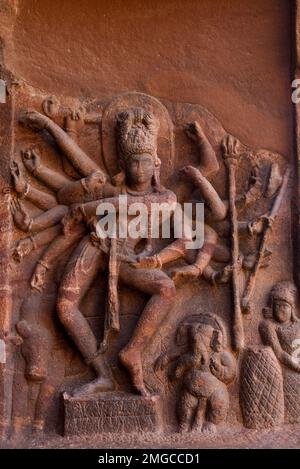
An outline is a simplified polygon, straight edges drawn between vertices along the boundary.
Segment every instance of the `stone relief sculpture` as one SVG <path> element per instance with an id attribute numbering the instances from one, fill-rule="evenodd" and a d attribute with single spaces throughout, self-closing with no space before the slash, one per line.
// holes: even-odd
<path id="1" fill-rule="evenodd" d="M 295 351 L 295 341 L 299 340 L 300 326 L 299 319 L 296 312 L 296 289 L 293 283 L 287 281 L 283 281 L 276 284 L 272 289 L 270 295 L 270 308 L 264 311 L 265 318 L 260 324 L 259 328 L 263 343 L 267 346 L 271 347 L 282 369 L 283 379 L 285 418 L 287 422 L 292 423 L 298 422 L 300 417 L 300 404 L 299 397 L 300 375 L 300 365 L 296 358 Z"/>
<path id="2" fill-rule="evenodd" d="M 299 363 L 294 354 L 295 350 L 295 343 L 299 336 L 299 320 L 296 313 L 296 287 L 291 281 L 281 281 L 273 286 L 270 293 L 269 306 L 263 310 L 264 318 L 259 325 L 259 331 L 265 348 L 256 350 L 247 350 L 243 359 L 241 387 L 241 402 L 245 425 L 251 428 L 264 428 L 282 424 L 284 420 L 289 423 L 296 423 L 299 419 Z"/>
<path id="3" fill-rule="evenodd" d="M 267 272 L 276 254 L 270 228 L 275 232 L 280 223 L 280 210 L 286 203 L 290 173 L 282 156 L 264 150 L 251 149 L 225 131 L 217 119 L 201 106 L 178 103 L 177 107 L 140 93 L 126 93 L 104 103 L 84 103 L 68 108 L 54 96 L 34 103 L 44 111 L 20 110 L 18 129 L 22 146 L 11 165 L 11 213 L 17 232 L 11 249 L 16 268 L 24 269 L 29 280 L 14 313 L 14 328 L 7 340 L 15 347 L 15 369 L 12 396 L 12 426 L 14 436 L 25 435 L 29 428 L 39 432 L 63 423 L 56 404 L 62 395 L 65 412 L 64 430 L 66 435 L 106 432 L 141 431 L 159 432 L 166 423 L 176 431 L 195 431 L 207 436 L 233 423 L 232 415 L 228 416 L 229 402 L 235 402 L 246 427 L 257 428 L 282 424 L 284 406 L 287 421 L 298 421 L 298 368 L 291 356 L 291 343 L 298 335 L 293 288 L 285 284 L 275 285 L 272 295 L 272 315 L 254 329 L 244 312 L 255 318 L 262 299 L 254 294 L 261 267 Z M 173 221 L 175 206 L 187 202 L 204 204 L 203 246 L 198 249 L 187 249 L 187 242 L 194 239 L 185 234 L 177 239 L 172 231 L 168 239 L 153 238 L 151 230 L 153 204 L 165 204 L 169 209 L 168 222 Z M 120 196 L 126 196 L 127 206 L 142 203 L 148 208 L 147 228 L 142 236 L 101 238 L 98 228 L 100 216 L 96 209 L 101 203 L 112 204 L 118 213 Z M 175 330 L 178 350 L 170 346 Z M 252 342 L 264 344 L 267 348 L 252 348 Z M 26 390 L 20 398 L 16 398 L 20 389 Z"/>
<path id="4" fill-rule="evenodd" d="M 180 425 L 180 431 L 185 432 L 192 428 L 207 433 L 214 433 L 218 424 L 225 421 L 229 406 L 229 396 L 226 386 L 234 380 L 236 373 L 236 363 L 234 357 L 226 348 L 226 331 L 220 319 L 210 313 L 197 316 L 191 316 L 180 324 L 176 333 L 178 343 L 185 343 L 189 351 L 182 355 L 173 354 L 160 356 L 156 363 L 156 367 L 165 367 L 170 361 L 176 361 L 175 366 L 169 378 L 182 381 L 177 411 Z"/>

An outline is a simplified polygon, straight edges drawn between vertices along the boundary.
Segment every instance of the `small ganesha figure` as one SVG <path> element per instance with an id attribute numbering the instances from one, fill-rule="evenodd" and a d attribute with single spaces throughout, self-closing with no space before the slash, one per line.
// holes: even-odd
<path id="1" fill-rule="evenodd" d="M 176 335 L 177 346 L 184 345 L 188 347 L 185 354 L 178 352 L 160 355 L 155 364 L 156 370 L 165 368 L 169 363 L 173 362 L 173 368 L 170 367 L 169 376 L 170 380 L 180 380 L 180 393 L 177 405 L 177 411 L 180 432 L 186 432 L 192 430 L 207 433 L 215 433 L 217 425 L 226 420 L 229 404 L 229 394 L 226 386 L 234 380 L 236 373 L 236 361 L 234 357 L 227 349 L 227 339 L 224 325 L 218 317 L 210 313 L 190 316 L 179 324 Z"/>
<path id="2" fill-rule="evenodd" d="M 298 350 L 300 335 L 300 322 L 296 312 L 296 298 L 297 294 L 295 285 L 288 281 L 282 281 L 273 286 L 270 295 L 270 307 L 264 309 L 264 315 L 265 319 L 261 322 L 259 328 L 261 337 L 264 344 L 271 347 L 278 361 L 282 368 L 283 376 L 284 397 L 285 407 L 285 422 L 292 423 L 300 422 L 300 363 Z"/>

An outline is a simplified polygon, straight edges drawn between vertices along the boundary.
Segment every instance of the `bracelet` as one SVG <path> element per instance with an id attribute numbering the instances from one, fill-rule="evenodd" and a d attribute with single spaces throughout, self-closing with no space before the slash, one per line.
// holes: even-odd
<path id="1" fill-rule="evenodd" d="M 77 136 L 78 134 L 78 132 L 74 129 L 67 127 L 66 126 L 65 130 L 68 134 L 71 133 Z"/>
<path id="2" fill-rule="evenodd" d="M 34 236 L 30 235 L 29 238 L 31 241 L 33 246 L 33 250 L 36 250 L 37 248 L 37 246 L 34 239 Z"/>
<path id="3" fill-rule="evenodd" d="M 85 178 L 81 178 L 83 179 L 80 179 L 80 183 L 83 188 L 84 192 L 87 194 L 91 193 L 90 192 L 88 187 L 86 183 L 86 179 Z"/>
<path id="4" fill-rule="evenodd" d="M 25 186 L 25 190 L 23 194 L 19 195 L 20 200 L 21 199 L 25 199 L 29 192 L 30 188 L 30 186 L 28 182 L 27 182 Z"/>
<path id="5" fill-rule="evenodd" d="M 32 171 L 33 176 L 35 176 L 35 178 L 38 174 L 38 170 L 40 169 L 41 165 L 41 163 L 39 166 Z"/>
<path id="6" fill-rule="evenodd" d="M 203 272 L 203 269 L 200 267 L 199 266 L 197 263 L 194 263 L 193 266 L 197 268 L 199 272 L 198 275 L 199 276 L 201 276 Z"/>
<path id="7" fill-rule="evenodd" d="M 156 267 L 160 269 L 162 268 L 162 262 L 160 257 L 158 254 L 154 256 L 154 257 L 156 261 Z"/>

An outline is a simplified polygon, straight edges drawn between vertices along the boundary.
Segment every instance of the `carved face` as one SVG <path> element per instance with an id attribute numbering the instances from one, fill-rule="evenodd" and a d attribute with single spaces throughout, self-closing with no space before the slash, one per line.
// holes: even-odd
<path id="1" fill-rule="evenodd" d="M 153 176 L 154 172 L 154 162 L 152 156 L 146 153 L 142 154 L 133 156 L 126 161 L 126 169 L 125 167 L 127 177 L 129 182 L 136 184 L 143 184 L 149 182 Z"/>
<path id="2" fill-rule="evenodd" d="M 292 308 L 290 304 L 283 300 L 275 299 L 273 305 L 273 311 L 274 319 L 278 322 L 283 323 L 288 322 L 291 320 L 292 312 Z"/>

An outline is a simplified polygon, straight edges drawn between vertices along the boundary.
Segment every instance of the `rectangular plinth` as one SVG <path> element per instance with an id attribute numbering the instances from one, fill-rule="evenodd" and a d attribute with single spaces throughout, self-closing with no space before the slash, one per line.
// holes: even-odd
<path id="1" fill-rule="evenodd" d="M 114 433 L 143 432 L 159 432 L 161 428 L 161 421 L 160 396 L 145 397 L 123 393 L 103 393 L 101 395 L 77 398 L 71 397 L 65 394 L 64 399 L 65 419 L 64 430 L 65 436 L 78 435 L 84 435 L 108 432 Z"/>

